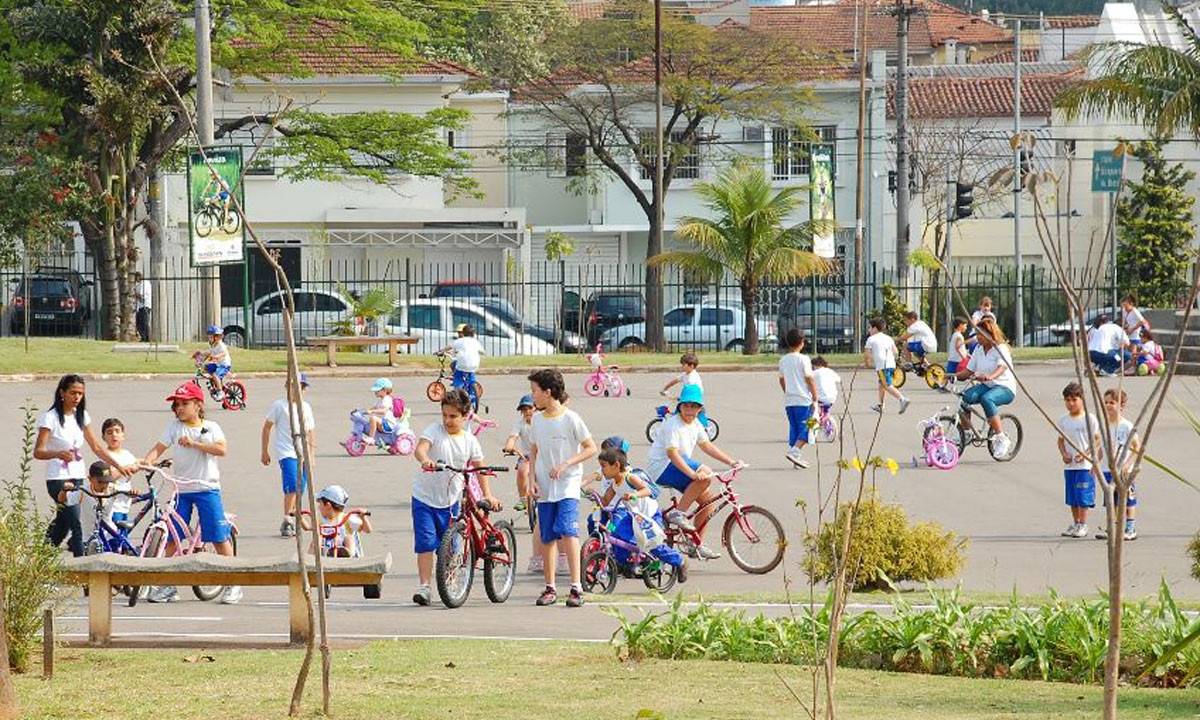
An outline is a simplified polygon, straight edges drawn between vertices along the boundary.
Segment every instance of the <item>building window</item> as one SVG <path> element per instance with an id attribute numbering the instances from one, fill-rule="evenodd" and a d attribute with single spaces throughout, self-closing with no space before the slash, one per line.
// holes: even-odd
<path id="1" fill-rule="evenodd" d="M 673 179 L 700 179 L 700 156 L 699 147 L 695 140 L 685 145 L 684 139 L 685 131 L 672 131 L 670 143 L 664 147 L 664 153 L 669 163 L 671 151 L 684 154 L 677 156 Z M 652 160 L 655 153 L 655 133 L 653 129 L 646 128 L 639 131 L 644 155 Z M 638 163 L 641 180 L 651 180 L 651 171 Z"/>
<path id="2" fill-rule="evenodd" d="M 222 137 L 217 139 L 217 144 L 225 146 L 242 146 L 243 161 L 248 163 L 245 171 L 247 175 L 275 175 L 275 165 L 274 158 L 271 153 L 274 145 L 274 135 L 269 136 L 255 157 L 254 153 L 261 140 L 271 129 L 269 125 L 264 123 L 247 125 L 227 133 Z M 217 121 L 218 126 L 225 122 L 231 122 L 233 118 Z M 252 155 L 255 159 L 250 162 Z"/>
<path id="3" fill-rule="evenodd" d="M 774 180 L 785 180 L 806 177 L 810 174 L 810 157 L 809 152 L 812 145 L 799 130 L 793 128 L 775 127 L 772 131 L 771 143 L 772 155 L 772 174 Z M 830 146 L 833 151 L 833 165 L 835 177 L 837 167 L 836 144 L 836 126 L 817 126 L 813 128 L 821 144 Z"/>
<path id="4" fill-rule="evenodd" d="M 547 135 L 546 146 L 549 174 L 554 177 L 577 177 L 582 176 L 586 173 L 588 148 L 587 138 L 580 134 L 570 134 Z"/>

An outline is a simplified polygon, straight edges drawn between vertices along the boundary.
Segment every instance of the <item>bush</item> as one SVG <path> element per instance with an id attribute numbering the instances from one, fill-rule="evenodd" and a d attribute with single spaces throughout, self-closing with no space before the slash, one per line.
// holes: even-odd
<path id="1" fill-rule="evenodd" d="M 907 327 L 904 316 L 908 311 L 908 307 L 900 298 L 899 294 L 893 285 L 886 283 L 880 287 L 882 298 L 882 308 L 872 310 L 869 317 L 878 317 L 884 320 L 887 333 L 893 337 L 897 337 L 907 331 Z"/>
<path id="2" fill-rule="evenodd" d="M 964 565 L 966 540 L 934 523 L 921 523 L 911 526 L 902 507 L 884 503 L 873 494 L 864 499 L 855 515 L 850 544 L 847 584 L 856 591 L 886 589 L 890 582 L 925 582 L 955 576 Z M 805 570 L 813 580 L 831 582 L 835 576 L 834 554 L 840 543 L 852 503 L 841 504 L 834 523 L 823 526 L 817 534 L 809 534 L 805 539 L 806 553 Z"/>
<path id="3" fill-rule="evenodd" d="M 4 629 L 7 633 L 10 667 L 17 672 L 26 672 L 40 642 L 43 608 L 56 597 L 63 570 L 60 551 L 44 542 L 45 531 L 49 518 L 37 512 L 32 491 L 29 484 L 33 463 L 32 453 L 35 429 L 34 410 L 26 405 L 23 427 L 24 442 L 16 481 L 5 484 L 5 491 L 0 501 L 0 576 L 4 582 L 7 610 Z"/>
<path id="4" fill-rule="evenodd" d="M 1189 544 L 1187 552 L 1192 561 L 1191 575 L 1195 580 L 1200 580 L 1200 532 L 1197 532 Z"/>

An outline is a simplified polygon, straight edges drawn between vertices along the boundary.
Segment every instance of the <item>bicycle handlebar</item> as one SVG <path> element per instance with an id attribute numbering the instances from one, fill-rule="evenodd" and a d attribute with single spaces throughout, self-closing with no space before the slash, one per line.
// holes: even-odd
<path id="1" fill-rule="evenodd" d="M 436 462 L 435 471 L 449 470 L 453 472 L 466 475 L 471 474 L 503 472 L 508 472 L 510 468 L 503 466 L 478 466 L 467 468 L 457 468 L 440 461 Z"/>
<path id="2" fill-rule="evenodd" d="M 94 493 L 87 488 L 79 485 L 76 489 L 86 495 L 98 500 L 108 499 L 120 496 L 125 496 L 136 499 L 140 498 L 144 498 L 148 499 L 148 495 L 137 493 L 133 491 L 127 491 L 121 490 L 115 491 L 105 494 Z"/>

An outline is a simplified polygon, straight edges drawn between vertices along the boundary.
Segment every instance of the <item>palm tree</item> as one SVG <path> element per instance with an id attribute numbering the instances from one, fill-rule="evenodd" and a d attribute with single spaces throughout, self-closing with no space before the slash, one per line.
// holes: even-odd
<path id="1" fill-rule="evenodd" d="M 1184 44 L 1183 50 L 1161 45 L 1145 45 L 1129 42 L 1109 42 L 1091 46 L 1085 53 L 1084 63 L 1094 69 L 1095 77 L 1067 88 L 1055 102 L 1071 120 L 1086 114 L 1114 115 L 1127 117 L 1151 130 L 1157 137 L 1170 138 L 1177 130 L 1186 129 L 1195 138 L 1200 138 L 1200 39 L 1175 6 L 1164 5 L 1164 12 L 1174 21 Z"/>
<path id="2" fill-rule="evenodd" d="M 736 163 L 721 173 L 716 183 L 698 183 L 694 189 L 712 212 L 714 218 L 682 217 L 676 235 L 694 246 L 692 250 L 668 251 L 650 258 L 649 263 L 656 265 L 673 265 L 712 281 L 719 281 L 727 271 L 738 278 L 746 320 L 744 354 L 758 353 L 758 334 L 755 313 L 759 289 L 763 282 L 787 282 L 828 271 L 830 263 L 809 251 L 814 233 L 823 229 L 830 221 L 810 221 L 788 228 L 782 227 L 787 217 L 802 204 L 806 187 L 790 187 L 774 192 L 763 168 L 754 163 Z"/>

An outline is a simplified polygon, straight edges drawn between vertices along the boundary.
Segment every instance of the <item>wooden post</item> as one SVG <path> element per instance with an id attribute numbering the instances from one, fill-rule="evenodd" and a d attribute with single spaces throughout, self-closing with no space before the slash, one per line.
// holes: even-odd
<path id="1" fill-rule="evenodd" d="M 397 362 L 397 348 L 398 342 L 393 339 L 388 342 L 388 350 L 389 366 L 395 367 Z"/>
<path id="2" fill-rule="evenodd" d="M 111 574 L 92 572 L 89 576 L 89 645 L 96 646 L 107 646 L 111 639 L 112 609 L 111 586 Z"/>
<path id="3" fill-rule="evenodd" d="M 53 679 L 54 669 L 55 633 L 54 622 L 54 612 L 52 608 L 45 608 L 43 615 L 43 680 L 49 680 Z"/>
<path id="4" fill-rule="evenodd" d="M 336 347 L 336 343 L 331 341 L 326 342 L 327 356 L 327 365 L 330 367 L 336 367 L 335 357 Z"/>
<path id="5" fill-rule="evenodd" d="M 9 665 L 9 655 L 7 637 L 7 623 L 6 598 L 4 584 L 0 580 L 0 720 L 15 720 L 19 715 L 15 691 L 12 683 Z"/>
<path id="6" fill-rule="evenodd" d="M 290 644 L 295 645 L 305 645 L 311 634 L 308 613 L 308 603 L 304 593 L 303 580 L 301 574 L 297 573 L 289 577 L 288 585 L 289 593 L 289 626 Z"/>

